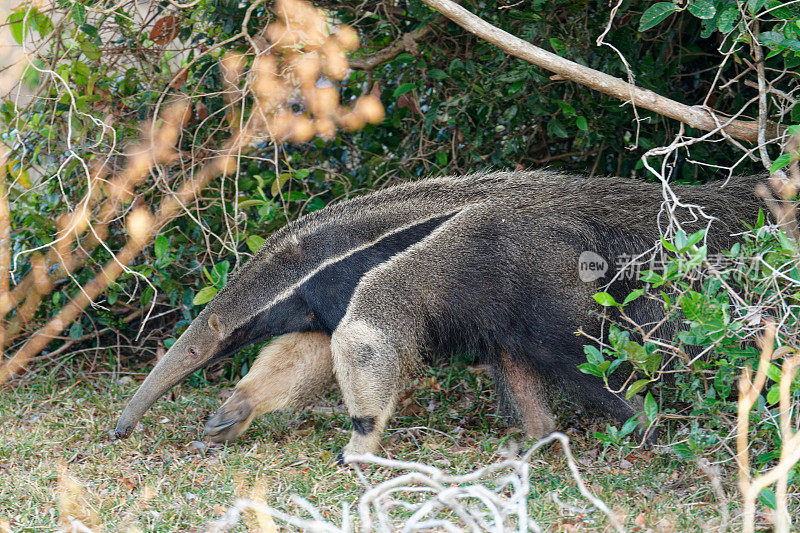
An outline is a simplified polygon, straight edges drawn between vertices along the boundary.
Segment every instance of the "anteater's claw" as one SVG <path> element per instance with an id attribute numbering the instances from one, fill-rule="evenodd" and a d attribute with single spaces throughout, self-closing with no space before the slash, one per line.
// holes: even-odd
<path id="1" fill-rule="evenodd" d="M 231 418 L 215 422 L 213 419 L 209 420 L 205 427 L 204 434 L 209 435 L 214 434 L 235 424 L 238 421 Z"/>
<path id="2" fill-rule="evenodd" d="M 237 398 L 231 397 L 207 422 L 205 426 L 204 433 L 209 439 L 215 442 L 229 442 L 237 438 L 240 434 L 246 430 L 251 421 L 252 408 L 247 400 L 240 400 Z"/>

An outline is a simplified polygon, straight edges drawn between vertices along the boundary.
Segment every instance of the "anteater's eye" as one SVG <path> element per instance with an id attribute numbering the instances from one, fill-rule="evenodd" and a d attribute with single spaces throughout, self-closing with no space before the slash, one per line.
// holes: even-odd
<path id="1" fill-rule="evenodd" d="M 197 355 L 197 351 L 194 347 L 190 347 L 188 350 L 188 354 L 193 357 L 196 357 Z"/>

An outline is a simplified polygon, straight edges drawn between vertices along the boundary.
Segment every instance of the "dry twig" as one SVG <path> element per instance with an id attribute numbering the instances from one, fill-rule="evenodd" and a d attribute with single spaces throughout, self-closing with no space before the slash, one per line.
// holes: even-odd
<path id="1" fill-rule="evenodd" d="M 354 468 L 365 490 L 356 506 L 360 531 L 407 532 L 431 530 L 458 531 L 543 531 L 542 527 L 529 516 L 530 476 L 530 460 L 533 454 L 548 443 L 559 442 L 579 491 L 596 509 L 603 513 L 616 531 L 624 531 L 623 526 L 609 508 L 589 491 L 581 476 L 570 449 L 568 437 L 561 433 L 553 433 L 534 444 L 525 454 L 518 458 L 511 451 L 506 458 L 463 475 L 449 474 L 436 467 L 420 463 L 387 459 L 369 455 L 347 457 L 345 462 Z M 259 523 L 274 528 L 273 519 L 295 528 L 328 533 L 354 532 L 353 521 L 348 503 L 342 502 L 342 525 L 337 525 L 323 518 L 317 509 L 307 500 L 294 496 L 293 502 L 304 509 L 311 518 L 288 514 L 278 509 L 243 498 L 237 499 L 221 518 L 209 524 L 205 530 L 210 533 L 229 531 L 236 527 L 243 512 L 253 512 L 260 516 Z M 362 469 L 362 465 L 373 465 L 400 471 L 398 475 L 373 486 Z M 412 516 L 398 521 L 394 511 L 399 509 Z"/>

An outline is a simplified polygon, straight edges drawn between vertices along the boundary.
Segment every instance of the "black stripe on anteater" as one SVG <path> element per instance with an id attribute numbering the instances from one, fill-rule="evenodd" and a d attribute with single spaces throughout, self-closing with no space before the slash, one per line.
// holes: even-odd
<path id="1" fill-rule="evenodd" d="M 455 215 L 457 210 L 443 215 L 434 217 L 385 236 L 376 243 L 322 269 L 301 286 L 300 291 L 312 309 L 323 331 L 330 333 L 337 327 L 345 313 L 353 293 L 364 274 L 426 238 L 436 229 Z"/>
<path id="2" fill-rule="evenodd" d="M 247 345 L 290 332 L 319 331 L 331 334 L 344 315 L 353 293 L 365 273 L 421 241 L 459 212 L 455 210 L 446 214 L 433 217 L 386 235 L 375 243 L 321 269 L 296 289 L 294 293 L 259 313 L 230 333 L 223 347 L 214 359 L 225 357 Z"/>

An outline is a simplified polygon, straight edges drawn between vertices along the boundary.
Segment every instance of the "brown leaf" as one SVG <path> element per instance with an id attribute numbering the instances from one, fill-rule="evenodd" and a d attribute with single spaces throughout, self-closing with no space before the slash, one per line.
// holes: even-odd
<path id="1" fill-rule="evenodd" d="M 643 512 L 641 512 L 636 518 L 634 521 L 634 524 L 639 527 L 644 528 L 646 527 L 646 520 L 645 516 Z"/>
<path id="2" fill-rule="evenodd" d="M 401 416 L 410 416 L 417 417 L 423 414 L 425 411 L 422 407 L 412 400 L 410 400 L 407 405 L 403 406 L 403 408 L 399 410 L 398 415 Z"/>
<path id="3" fill-rule="evenodd" d="M 380 86 L 378 82 L 375 82 L 372 87 L 369 94 L 379 99 L 381 94 L 381 90 Z"/>
<path id="4" fill-rule="evenodd" d="M 127 490 L 132 491 L 136 488 L 137 484 L 133 478 L 129 477 L 117 477 L 116 480 L 119 484 L 121 484 L 125 486 Z"/>
<path id="5" fill-rule="evenodd" d="M 161 361 L 167 352 L 163 346 L 158 346 L 156 349 L 156 355 L 155 353 L 156 359 L 157 361 Z"/>
<path id="6" fill-rule="evenodd" d="M 195 110 L 198 121 L 201 122 L 206 119 L 208 115 L 208 111 L 206 105 L 202 101 L 198 100 L 195 104 Z"/>
<path id="7" fill-rule="evenodd" d="M 171 88 L 175 90 L 179 90 L 183 85 L 186 81 L 188 76 L 188 67 L 185 67 L 178 72 L 173 79 L 169 86 Z"/>
<path id="8" fill-rule="evenodd" d="M 416 115 L 423 116 L 418 103 L 409 93 L 405 93 L 398 98 L 397 104 L 397 108 L 408 108 L 412 115 Z"/>
<path id="9" fill-rule="evenodd" d="M 179 18 L 174 15 L 167 15 L 156 21 L 149 35 L 150 40 L 154 41 L 158 45 L 165 45 L 174 39 L 177 35 L 179 27 Z"/>

